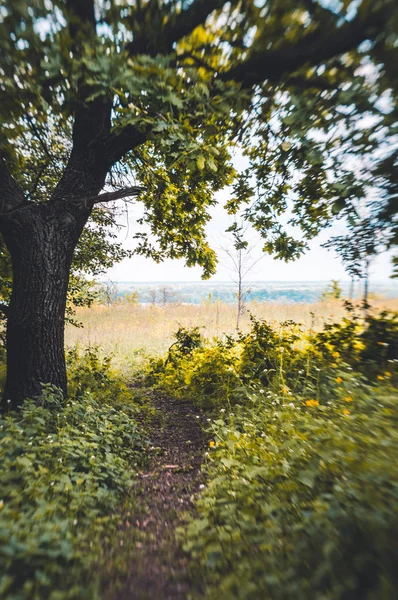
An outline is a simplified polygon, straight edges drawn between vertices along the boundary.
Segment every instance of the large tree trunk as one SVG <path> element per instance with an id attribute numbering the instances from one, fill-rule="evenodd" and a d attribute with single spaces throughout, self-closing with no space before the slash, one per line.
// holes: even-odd
<path id="1" fill-rule="evenodd" d="M 43 384 L 52 384 L 66 394 L 67 386 L 64 350 L 64 317 L 69 276 L 73 252 L 88 216 L 88 211 L 84 214 L 73 210 L 68 204 L 60 202 L 28 206 L 11 214 L 6 224 L 2 227 L 5 240 L 11 255 L 13 274 L 13 288 L 7 318 L 7 376 L 2 404 L 15 409 L 26 397 L 33 398 L 41 394 Z"/>

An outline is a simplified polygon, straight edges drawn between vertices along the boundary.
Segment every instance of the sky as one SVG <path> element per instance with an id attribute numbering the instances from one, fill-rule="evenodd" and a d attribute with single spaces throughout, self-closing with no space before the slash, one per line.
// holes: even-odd
<path id="1" fill-rule="evenodd" d="M 321 234 L 309 244 L 310 248 L 302 258 L 287 264 L 262 253 L 260 244 L 252 251 L 253 261 L 263 256 L 246 277 L 246 281 L 328 281 L 335 279 L 342 281 L 350 280 L 339 259 L 333 251 L 322 248 L 321 244 L 342 231 L 341 227 L 337 224 Z M 187 268 L 182 260 L 167 260 L 160 264 L 139 255 L 123 261 L 107 271 L 101 279 L 116 282 L 126 281 L 143 282 L 192 282 L 201 280 L 201 267 Z M 221 248 L 229 245 L 225 230 L 232 222 L 222 207 L 226 192 L 218 194 L 219 202 L 212 210 L 212 218 L 207 227 L 207 233 L 211 247 L 216 250 L 219 257 L 219 263 L 216 274 L 209 281 L 232 281 L 234 277 L 232 262 Z M 370 272 L 370 281 L 387 281 L 391 272 L 391 253 L 385 253 L 374 260 Z M 125 223 L 118 238 L 125 248 L 133 249 L 134 221 L 138 214 L 134 209 L 129 209 L 129 227 L 127 228 L 125 219 L 121 218 L 120 223 Z M 248 235 L 249 242 L 255 240 Z"/>
<path id="2" fill-rule="evenodd" d="M 328 281 L 335 279 L 345 282 L 349 279 L 338 259 L 334 257 L 332 253 L 320 247 L 319 243 L 314 242 L 305 256 L 293 263 L 286 264 L 283 262 L 274 260 L 268 256 L 264 257 L 247 276 L 247 281 Z M 167 260 L 160 264 L 155 264 L 152 260 L 136 256 L 130 259 L 126 259 L 109 270 L 101 279 L 110 280 L 116 282 L 125 281 L 148 282 L 184 282 L 201 281 L 201 269 L 196 267 L 192 268 L 185 267 L 183 260 Z M 391 269 L 389 257 L 385 255 L 378 258 L 371 267 L 370 281 L 385 281 L 389 276 Z M 233 281 L 234 275 L 225 257 L 221 257 L 221 262 L 215 275 L 211 277 L 210 281 Z"/>

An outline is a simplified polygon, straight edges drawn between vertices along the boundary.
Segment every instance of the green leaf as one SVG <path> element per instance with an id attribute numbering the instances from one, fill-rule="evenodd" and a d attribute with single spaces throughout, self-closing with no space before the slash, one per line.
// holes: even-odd
<path id="1" fill-rule="evenodd" d="M 221 461 L 222 464 L 228 468 L 230 468 L 233 466 L 237 465 L 238 463 L 235 459 L 229 458 L 222 458 Z"/>
<path id="2" fill-rule="evenodd" d="M 156 123 L 152 130 L 156 132 L 159 132 L 167 130 L 169 126 L 168 122 L 167 122 L 163 120 L 158 120 L 160 121 L 156 121 Z"/>
<path id="3" fill-rule="evenodd" d="M 26 468 L 30 468 L 32 466 L 32 462 L 26 457 L 20 457 L 17 459 L 17 463 L 22 466 Z"/>
<path id="4" fill-rule="evenodd" d="M 207 157 L 206 161 L 208 166 L 213 172 L 217 172 L 218 171 L 218 167 L 214 160 L 210 157 Z"/>
<path id="5" fill-rule="evenodd" d="M 172 93 L 168 95 L 168 99 L 170 102 L 172 104 L 177 107 L 181 109 L 183 107 L 183 103 L 180 97 L 175 94 L 176 93 Z"/>
<path id="6" fill-rule="evenodd" d="M 338 214 L 345 208 L 346 204 L 346 202 L 342 199 L 338 199 L 332 206 L 332 213 L 334 214 Z"/>
<path id="7" fill-rule="evenodd" d="M 205 167 L 205 157 L 202 155 L 201 155 L 197 158 L 196 162 L 197 166 L 200 169 L 198 170 L 203 170 Z"/>

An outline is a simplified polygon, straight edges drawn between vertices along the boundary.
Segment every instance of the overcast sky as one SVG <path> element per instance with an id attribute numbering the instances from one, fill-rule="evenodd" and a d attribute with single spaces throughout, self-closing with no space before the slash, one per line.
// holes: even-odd
<path id="1" fill-rule="evenodd" d="M 310 250 L 299 260 L 287 264 L 282 261 L 274 260 L 270 255 L 265 255 L 250 272 L 246 279 L 264 281 L 329 281 L 334 278 L 343 281 L 349 279 L 335 253 L 321 247 L 321 244 L 334 234 L 342 232 L 341 226 L 337 225 L 322 233 L 316 240 L 310 242 Z M 108 279 L 112 281 L 134 281 L 139 282 L 162 281 L 166 282 L 181 281 L 199 281 L 201 277 L 201 271 L 200 267 L 190 268 L 186 267 L 183 260 L 168 260 L 158 265 L 152 260 L 139 256 L 125 260 L 107 271 L 106 275 L 100 279 Z M 219 204 L 212 209 L 212 218 L 207 229 L 210 243 L 214 250 L 228 244 L 225 229 L 232 223 L 231 218 L 227 216 L 222 206 L 226 196 L 226 192 L 219 194 Z M 387 253 L 374 260 L 371 269 L 370 281 L 380 281 L 388 279 L 391 272 L 391 254 Z M 138 215 L 137 209 L 129 208 L 129 227 L 124 227 L 119 235 L 119 239 L 126 248 L 134 248 L 134 222 Z M 221 250 L 219 256 L 220 263 L 216 273 L 210 281 L 230 281 L 233 276 L 232 263 Z M 254 260 L 262 254 L 260 246 L 252 252 Z M 120 222 L 126 222 L 124 218 L 119 218 Z"/>

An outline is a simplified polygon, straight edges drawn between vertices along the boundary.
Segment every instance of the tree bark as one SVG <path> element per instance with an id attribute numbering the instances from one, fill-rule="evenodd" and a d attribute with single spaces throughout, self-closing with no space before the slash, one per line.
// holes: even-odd
<path id="1" fill-rule="evenodd" d="M 64 346 L 64 318 L 70 270 L 73 252 L 89 215 L 89 210 L 84 211 L 64 202 L 26 205 L 25 207 L 2 219 L 1 228 L 5 241 L 10 252 L 13 271 L 13 288 L 7 315 L 7 376 L 3 398 L 3 408 L 17 408 L 25 398 L 34 398 L 41 395 L 43 384 L 52 384 L 66 394 L 67 386 Z"/>

